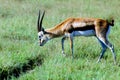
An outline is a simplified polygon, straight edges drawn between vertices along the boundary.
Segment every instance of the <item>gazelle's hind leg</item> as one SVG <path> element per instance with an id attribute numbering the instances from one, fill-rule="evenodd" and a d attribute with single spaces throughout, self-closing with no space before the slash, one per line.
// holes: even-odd
<path id="1" fill-rule="evenodd" d="M 97 38 L 100 43 L 102 47 L 102 49 L 99 57 L 97 62 L 100 62 L 101 58 L 102 58 L 107 48 L 107 47 L 102 41 Z"/>
<path id="2" fill-rule="evenodd" d="M 116 64 L 116 55 L 114 51 L 114 46 L 105 38 L 107 37 L 98 37 L 98 38 L 104 46 L 108 47 L 111 51 L 114 59 L 114 63 Z M 102 57 L 105 51 L 103 50 L 102 54 L 101 52 L 102 56 L 100 57 Z"/>

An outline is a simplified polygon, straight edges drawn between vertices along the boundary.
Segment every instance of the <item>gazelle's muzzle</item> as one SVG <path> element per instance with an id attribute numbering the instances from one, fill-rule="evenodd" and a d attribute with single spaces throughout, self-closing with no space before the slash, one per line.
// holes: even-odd
<path id="1" fill-rule="evenodd" d="M 42 46 L 46 43 L 46 41 L 41 39 L 40 41 L 39 39 L 39 45 Z"/>
<path id="2" fill-rule="evenodd" d="M 43 43 L 42 45 L 41 40 L 38 41 L 39 45 L 39 46 L 43 46 Z"/>
<path id="3" fill-rule="evenodd" d="M 42 46 L 44 45 L 40 43 L 40 46 Z"/>

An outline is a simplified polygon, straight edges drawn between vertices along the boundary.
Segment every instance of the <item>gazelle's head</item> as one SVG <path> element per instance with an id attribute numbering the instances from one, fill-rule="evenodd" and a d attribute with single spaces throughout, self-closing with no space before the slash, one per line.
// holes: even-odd
<path id="1" fill-rule="evenodd" d="M 42 22 L 44 17 L 45 12 L 45 10 L 41 16 L 41 19 L 40 16 L 40 10 L 39 12 L 37 24 L 38 35 L 40 46 L 43 46 L 49 39 L 48 34 L 44 29 L 42 26 Z"/>

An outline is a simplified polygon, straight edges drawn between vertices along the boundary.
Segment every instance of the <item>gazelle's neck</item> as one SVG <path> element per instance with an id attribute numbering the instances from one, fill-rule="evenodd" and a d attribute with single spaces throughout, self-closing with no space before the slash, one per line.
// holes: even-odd
<path id="1" fill-rule="evenodd" d="M 64 30 L 63 29 L 66 23 L 65 22 L 67 21 L 63 22 L 59 24 L 52 28 L 44 30 L 49 33 L 50 37 L 53 38 L 60 37 L 64 35 Z"/>
<path id="2" fill-rule="evenodd" d="M 51 40 L 53 38 L 61 37 L 63 34 L 62 30 L 57 28 L 50 28 L 52 29 L 47 29 L 45 30 L 48 34 Z"/>

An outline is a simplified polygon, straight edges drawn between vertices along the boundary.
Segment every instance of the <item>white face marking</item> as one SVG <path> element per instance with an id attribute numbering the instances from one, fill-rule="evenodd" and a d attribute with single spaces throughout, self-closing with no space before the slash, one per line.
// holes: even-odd
<path id="1" fill-rule="evenodd" d="M 38 33 L 38 37 L 39 36 L 43 35 L 43 31 L 41 31 Z"/>
<path id="2" fill-rule="evenodd" d="M 38 33 L 38 37 L 40 41 L 40 46 L 42 46 L 49 40 L 46 34 L 45 35 L 43 31 L 41 31 Z"/>
<path id="3" fill-rule="evenodd" d="M 76 31 L 72 32 L 73 36 L 87 36 L 85 37 L 90 36 L 94 36 L 95 35 L 95 31 L 93 30 L 87 30 L 85 31 Z"/>

